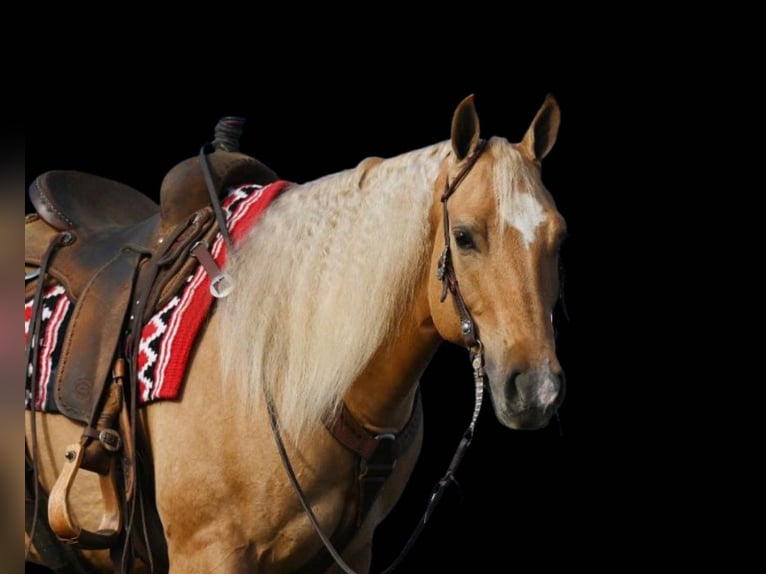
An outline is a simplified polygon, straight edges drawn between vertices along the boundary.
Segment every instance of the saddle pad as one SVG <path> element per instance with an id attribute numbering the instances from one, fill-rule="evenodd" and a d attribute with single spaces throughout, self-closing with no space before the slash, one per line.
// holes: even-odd
<path id="1" fill-rule="evenodd" d="M 199 330 L 213 303 L 213 297 L 209 290 L 210 280 L 203 267 L 199 266 L 188 278 L 182 289 L 144 325 L 139 346 L 138 370 L 139 404 L 146 404 L 159 400 L 171 400 L 178 397 L 190 354 Z M 74 304 L 61 285 L 54 284 L 44 292 L 38 370 L 38 386 L 34 409 L 47 412 L 58 412 L 54 396 L 56 368 L 68 322 L 74 310 Z M 237 245 L 270 203 L 289 183 L 285 181 L 278 181 L 265 186 L 249 184 L 230 188 L 222 203 L 232 241 Z M 209 250 L 221 269 L 225 268 L 227 246 L 219 233 Z M 32 299 L 25 302 L 25 348 L 27 343 L 32 310 Z M 27 374 L 25 407 L 31 409 L 31 364 Z"/>

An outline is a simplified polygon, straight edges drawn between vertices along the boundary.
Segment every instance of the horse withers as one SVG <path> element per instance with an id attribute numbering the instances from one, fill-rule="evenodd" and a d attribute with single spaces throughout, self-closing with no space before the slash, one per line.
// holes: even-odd
<path id="1" fill-rule="evenodd" d="M 317 522 L 355 572 L 369 571 L 374 530 L 398 501 L 418 459 L 423 431 L 417 380 L 443 340 L 468 347 L 485 361 L 489 391 L 497 420 L 514 430 L 546 427 L 564 397 L 563 373 L 556 356 L 551 316 L 559 293 L 558 252 L 566 226 L 541 178 L 541 163 L 556 141 L 560 117 L 558 104 L 548 96 L 518 145 L 496 136 L 483 142 L 472 97 L 468 97 L 455 110 L 450 140 L 388 159 L 367 158 L 354 168 L 304 184 L 287 186 L 239 242 L 225 265 L 236 286 L 207 318 L 186 368 L 180 399 L 154 402 L 139 411 L 153 460 L 155 496 L 171 572 L 285 572 L 340 568 L 332 563 L 288 479 L 272 431 L 269 411 L 273 411 L 284 449 Z M 37 413 L 39 479 L 48 490 L 62 471 L 66 448 L 82 434 L 82 425 L 58 414 Z M 393 437 L 395 462 L 369 498 L 359 477 L 371 467 L 364 448 L 382 437 Z M 93 500 L 94 477 L 86 476 L 72 487 L 70 497 L 82 524 L 98 524 L 101 509 Z M 96 569 L 113 570 L 107 550 L 90 550 L 82 554 Z"/>

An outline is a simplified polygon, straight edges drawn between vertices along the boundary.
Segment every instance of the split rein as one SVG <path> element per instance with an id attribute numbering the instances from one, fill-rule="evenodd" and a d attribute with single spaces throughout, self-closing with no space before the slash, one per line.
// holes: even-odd
<path id="1" fill-rule="evenodd" d="M 448 289 L 451 293 L 460 318 L 461 330 L 465 345 L 470 353 L 475 387 L 474 410 L 469 426 L 465 431 L 446 471 L 433 488 L 426 509 L 399 555 L 381 574 L 390 574 L 399 566 L 414 545 L 449 485 L 456 482 L 455 474 L 472 441 L 475 427 L 482 406 L 485 378 L 483 345 L 478 337 L 475 323 L 462 297 L 451 257 L 449 219 L 447 201 L 474 166 L 486 147 L 486 140 L 480 140 L 477 148 L 451 184 L 448 177 L 441 200 L 443 207 L 443 222 L 445 246 L 439 261 L 437 277 L 442 283 L 441 301 L 445 301 Z M 321 527 L 299 483 L 284 446 L 274 405 L 270 397 L 266 394 L 266 403 L 273 435 L 285 470 L 314 529 L 332 558 L 346 574 L 356 574 L 354 570 L 345 562 Z"/>

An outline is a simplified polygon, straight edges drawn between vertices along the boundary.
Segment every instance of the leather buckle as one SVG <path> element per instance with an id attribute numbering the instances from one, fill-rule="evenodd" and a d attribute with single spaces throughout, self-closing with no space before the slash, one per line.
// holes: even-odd
<path id="1" fill-rule="evenodd" d="M 108 428 L 102 430 L 99 432 L 98 439 L 106 450 L 110 452 L 116 452 L 122 447 L 122 440 L 118 432 L 113 429 Z"/>
<path id="2" fill-rule="evenodd" d="M 396 435 L 392 433 L 383 433 L 375 436 L 374 438 L 378 443 L 377 447 L 369 460 L 362 459 L 360 462 L 360 478 L 367 481 L 373 480 L 382 482 L 386 480 L 391 473 L 397 462 L 396 449 Z"/>

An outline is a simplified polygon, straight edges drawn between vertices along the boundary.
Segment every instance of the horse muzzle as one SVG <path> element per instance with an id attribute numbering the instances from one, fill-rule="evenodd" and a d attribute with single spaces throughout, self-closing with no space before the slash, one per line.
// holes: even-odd
<path id="1" fill-rule="evenodd" d="M 555 373 L 548 367 L 543 368 L 512 372 L 510 376 L 498 378 L 492 376 L 490 368 L 489 387 L 496 416 L 500 423 L 512 429 L 523 430 L 532 430 L 545 428 L 563 400 L 565 387 L 563 372 Z"/>

